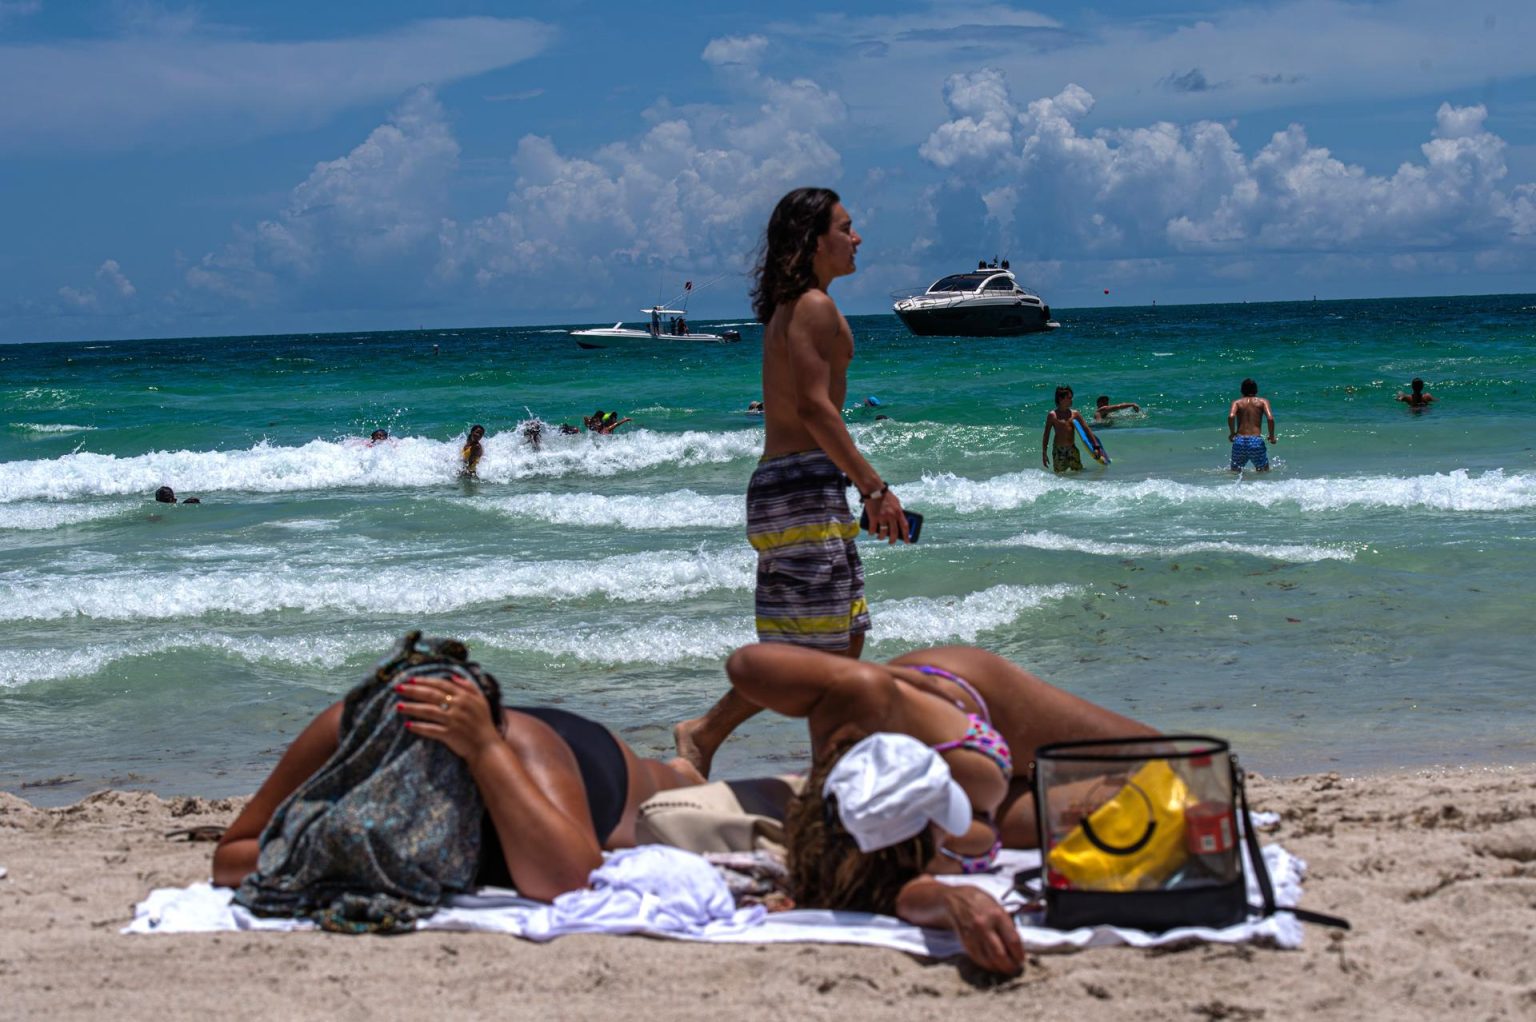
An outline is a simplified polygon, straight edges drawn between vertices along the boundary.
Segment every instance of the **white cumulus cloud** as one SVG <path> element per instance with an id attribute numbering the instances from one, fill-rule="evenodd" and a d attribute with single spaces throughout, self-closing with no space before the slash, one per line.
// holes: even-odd
<path id="1" fill-rule="evenodd" d="M 1252 156 L 1245 155 L 1225 124 L 1206 120 L 1084 132 L 1079 127 L 1095 106 L 1092 94 L 1076 84 L 1017 109 L 1001 72 L 990 70 L 951 76 L 943 92 L 950 115 L 919 148 L 924 160 L 946 172 L 950 192 L 974 197 L 1001 228 L 1005 247 L 1031 252 L 1029 238 L 1046 238 L 1053 253 L 1106 258 L 1143 258 L 1179 253 L 1323 252 L 1438 249 L 1470 251 L 1530 238 L 1533 232 L 1533 185 L 1506 186 L 1505 141 L 1485 128 L 1486 107 L 1440 105 L 1432 138 L 1421 146 L 1422 159 L 1404 163 L 1391 175 L 1375 175 L 1310 143 L 1302 126 L 1293 123 Z"/>
<path id="2" fill-rule="evenodd" d="M 702 58 L 705 62 L 715 66 L 736 65 L 757 66 L 768 44 L 768 40 L 760 34 L 742 37 L 721 37 L 713 39 L 707 44 L 702 54 Z"/>
<path id="3" fill-rule="evenodd" d="M 321 277 L 333 280 L 351 273 L 366 275 L 376 266 L 396 267 L 413 256 L 431 262 L 452 176 L 458 165 L 459 146 L 432 91 L 420 88 L 407 97 L 386 121 L 344 157 L 318 164 L 306 180 L 292 190 L 286 208 L 275 217 L 238 231 L 233 241 L 186 270 L 185 279 L 194 290 L 255 303 L 291 296 L 294 286 Z"/>
<path id="4" fill-rule="evenodd" d="M 472 279 L 480 285 L 547 293 L 547 280 L 582 270 L 584 283 L 605 282 L 634 268 L 740 269 L 772 204 L 791 186 L 832 183 L 841 173 L 841 157 L 832 139 L 848 118 L 841 98 L 808 79 L 782 80 L 761 74 L 749 62 L 762 49 L 759 40 L 725 39 L 711 42 L 703 58 L 728 70 L 731 86 L 744 94 L 735 106 L 656 107 L 648 113 L 652 124 L 640 135 L 581 155 L 563 152 L 552 138 L 530 135 L 519 140 L 513 164 L 519 176 L 504 208 L 490 216 L 444 226 L 439 274 L 445 279 Z M 604 297 L 587 291 L 587 302 Z"/>
<path id="5" fill-rule="evenodd" d="M 93 281 L 90 285 L 80 288 L 65 286 L 58 288 L 58 294 L 68 308 L 80 311 L 99 311 L 120 308 L 137 294 L 137 289 L 124 273 L 116 259 L 107 259 L 98 267 Z"/>
<path id="6" fill-rule="evenodd" d="M 266 41 L 203 25 L 195 18 L 162 16 L 135 23 L 125 35 L 58 42 L 0 45 L 0 95 L 13 98 L 0 104 L 0 151 L 128 148 L 148 142 L 199 144 L 318 124 L 337 112 L 363 104 L 387 101 L 418 85 L 450 82 L 522 61 L 545 50 L 556 36 L 553 27 L 532 20 L 479 17 L 424 20 L 372 35 L 324 40 Z"/>

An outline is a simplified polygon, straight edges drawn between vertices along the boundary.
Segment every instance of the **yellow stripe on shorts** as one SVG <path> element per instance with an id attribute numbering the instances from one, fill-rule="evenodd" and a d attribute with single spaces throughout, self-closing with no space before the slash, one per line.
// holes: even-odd
<path id="1" fill-rule="evenodd" d="M 759 633 L 788 634 L 821 634 L 847 632 L 851 621 L 868 610 L 867 601 L 862 597 L 854 601 L 847 615 L 779 618 L 756 617 L 756 628 Z"/>
<path id="2" fill-rule="evenodd" d="M 774 532 L 765 532 L 749 535 L 749 541 L 755 550 L 762 552 L 809 542 L 823 542 L 830 539 L 852 540 L 857 538 L 860 530 L 856 522 L 841 523 L 827 522 L 796 526 Z"/>

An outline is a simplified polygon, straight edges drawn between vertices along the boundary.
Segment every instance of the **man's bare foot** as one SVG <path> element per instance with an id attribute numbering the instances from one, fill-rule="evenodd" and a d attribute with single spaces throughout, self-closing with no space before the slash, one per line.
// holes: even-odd
<path id="1" fill-rule="evenodd" d="M 707 778 L 698 771 L 690 761 L 681 757 L 668 760 L 666 765 L 674 772 L 686 779 L 691 784 L 703 784 L 707 782 Z"/>
<path id="2" fill-rule="evenodd" d="M 700 784 L 708 778 L 714 749 L 705 749 L 696 741 L 703 724 L 703 717 L 680 722 L 673 727 L 674 744 L 679 758 L 687 763 L 700 777 Z"/>

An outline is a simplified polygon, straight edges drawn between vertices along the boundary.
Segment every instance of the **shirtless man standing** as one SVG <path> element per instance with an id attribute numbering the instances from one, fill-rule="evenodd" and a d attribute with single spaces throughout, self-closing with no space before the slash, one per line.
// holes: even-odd
<path id="1" fill-rule="evenodd" d="M 1267 399 L 1258 397 L 1258 385 L 1251 377 L 1242 381 L 1240 388 L 1242 396 L 1231 404 L 1228 417 L 1229 439 L 1232 443 L 1230 465 L 1231 471 L 1240 471 L 1251 458 L 1257 472 L 1269 471 L 1269 464 L 1266 445 L 1261 435 L 1263 420 L 1268 419 L 1268 443 L 1276 444 L 1274 415 Z"/>
<path id="2" fill-rule="evenodd" d="M 847 390 L 846 371 L 855 351 L 851 331 L 827 290 L 833 280 L 855 272 L 855 254 L 861 240 L 835 191 L 803 187 L 783 196 L 771 216 L 753 293 L 754 313 L 765 326 L 762 371 L 765 448 L 747 492 L 747 537 L 757 551 L 756 624 L 759 641 L 789 643 L 858 658 L 869 626 L 862 565 L 854 542 L 859 530 L 847 501 L 846 486 L 855 486 L 868 513 L 871 533 L 892 543 L 909 538 L 907 521 L 897 496 L 857 449 L 841 416 Z M 702 717 L 680 723 L 673 729 L 678 752 L 707 777 L 715 750 L 732 731 L 760 709 L 731 690 Z"/>

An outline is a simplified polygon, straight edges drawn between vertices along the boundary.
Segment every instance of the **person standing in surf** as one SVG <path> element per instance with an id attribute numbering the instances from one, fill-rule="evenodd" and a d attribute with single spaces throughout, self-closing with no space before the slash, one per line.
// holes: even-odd
<path id="1" fill-rule="evenodd" d="M 1274 415 L 1268 400 L 1258 396 L 1258 384 L 1251 378 L 1245 378 L 1240 385 L 1241 397 L 1231 403 L 1228 417 L 1229 439 L 1232 443 L 1230 465 L 1232 472 L 1240 471 L 1251 459 L 1257 472 L 1265 472 L 1270 468 L 1265 441 L 1261 435 L 1264 419 L 1268 420 L 1268 444 L 1276 444 Z"/>
<path id="2" fill-rule="evenodd" d="M 477 478 L 477 467 L 484 453 L 482 442 L 485 435 L 485 426 L 478 424 L 473 424 L 466 437 L 466 441 L 461 451 L 461 458 L 462 466 L 460 474 L 463 478 Z"/>
<path id="3" fill-rule="evenodd" d="M 1072 407 L 1073 391 L 1070 386 L 1058 386 L 1055 392 L 1056 407 L 1047 414 L 1042 439 L 1042 466 L 1059 473 L 1067 471 L 1082 471 L 1083 465 L 1077 445 L 1077 426 L 1081 424 L 1084 436 L 1096 452 L 1102 454 L 1102 446 L 1079 412 Z"/>
<path id="4" fill-rule="evenodd" d="M 1396 393 L 1396 401 L 1408 404 L 1413 411 L 1418 412 L 1425 410 L 1432 403 L 1436 401 L 1435 397 L 1424 390 L 1425 385 L 1423 379 L 1415 377 L 1411 382 L 1411 393 L 1400 392 Z"/>
<path id="5" fill-rule="evenodd" d="M 747 492 L 747 534 L 758 554 L 755 605 L 757 635 L 762 642 L 791 644 L 858 658 L 870 625 L 862 565 L 854 541 L 860 529 L 848 505 L 846 487 L 854 485 L 869 516 L 869 529 L 878 539 L 909 541 L 908 525 L 899 499 L 857 448 L 841 415 L 847 392 L 847 368 L 855 352 L 851 330 L 827 290 L 834 279 L 856 272 L 855 255 L 861 241 L 837 193 L 825 188 L 799 188 L 783 196 L 770 217 L 752 295 L 754 314 L 764 325 L 762 384 L 766 445 Z M 714 752 L 728 735 L 760 709 L 731 690 L 702 717 L 680 723 L 673 729 L 678 752 L 707 777 Z"/>

